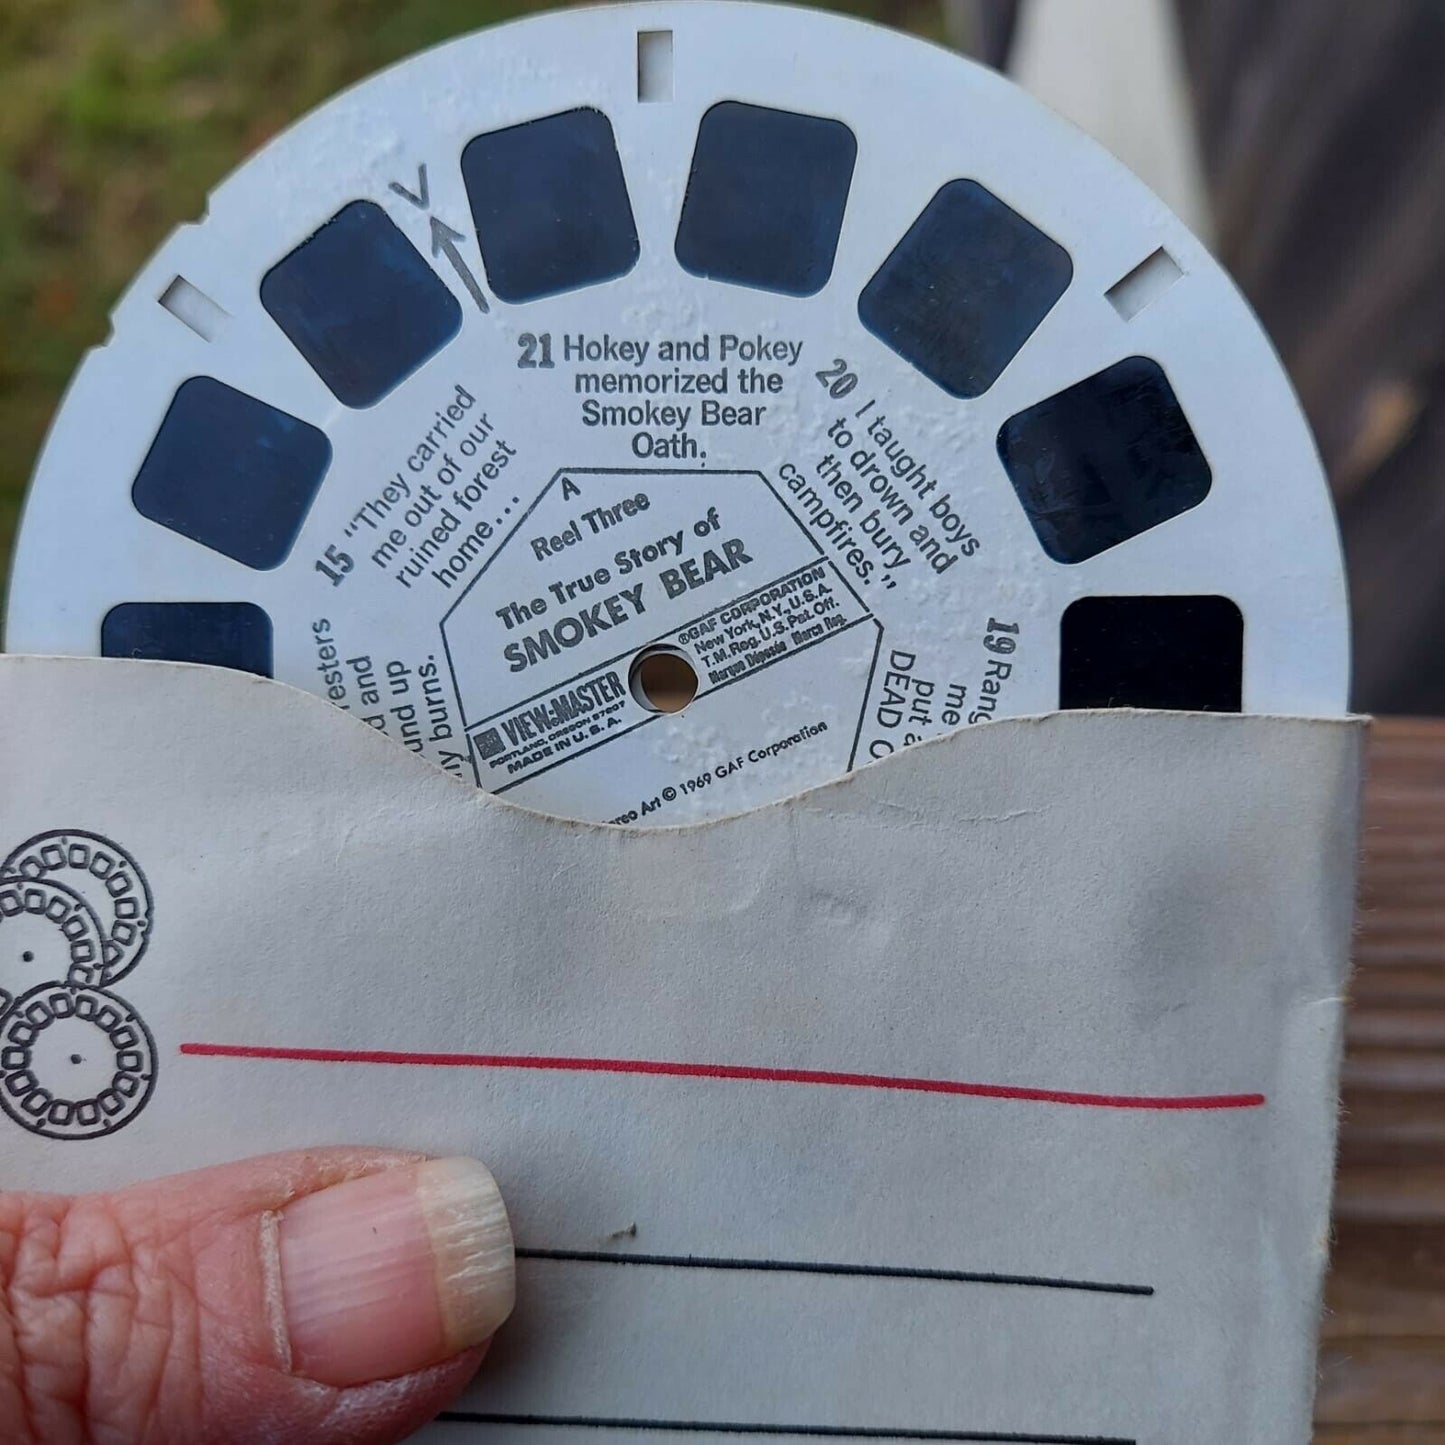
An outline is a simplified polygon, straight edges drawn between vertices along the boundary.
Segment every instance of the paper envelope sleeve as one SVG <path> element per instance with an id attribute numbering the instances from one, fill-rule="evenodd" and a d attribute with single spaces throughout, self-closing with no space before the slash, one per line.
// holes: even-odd
<path id="1" fill-rule="evenodd" d="M 1359 723 L 1247 717 L 1076 713 L 993 723 L 906 751 L 842 781 L 749 814 L 680 830 L 632 831 L 546 819 L 466 787 L 320 701 L 266 680 L 174 664 L 0 658 L 0 851 L 13 858 L 0 890 L 0 1082 L 5 1186 L 85 1190 L 274 1149 L 345 1141 L 480 1156 L 510 1201 L 519 1251 L 519 1304 L 477 1384 L 428 1439 L 602 1442 L 747 1434 L 987 1441 L 1287 1443 L 1306 1440 L 1332 1159 L 1342 992 L 1352 914 L 1360 735 Z"/>

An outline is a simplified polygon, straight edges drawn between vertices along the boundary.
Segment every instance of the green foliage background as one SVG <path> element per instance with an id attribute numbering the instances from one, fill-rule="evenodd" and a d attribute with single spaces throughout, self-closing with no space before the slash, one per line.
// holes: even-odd
<path id="1" fill-rule="evenodd" d="M 0 0 L 0 442 L 0 593 L 26 481 L 61 393 L 84 352 L 106 339 L 108 312 L 136 269 L 176 226 L 203 214 L 206 196 L 250 151 L 341 87 L 429 45 L 548 5 L 520 0 Z M 929 33 L 937 28 L 937 5 L 919 0 L 879 0 L 834 6 Z"/>

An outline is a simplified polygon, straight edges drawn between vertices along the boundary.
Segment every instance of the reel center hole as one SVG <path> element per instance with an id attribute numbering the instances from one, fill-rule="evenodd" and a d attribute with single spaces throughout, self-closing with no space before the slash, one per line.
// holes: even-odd
<path id="1" fill-rule="evenodd" d="M 36 1078 L 56 1096 L 65 1099 L 84 1099 L 94 1097 L 110 1086 L 115 1070 L 115 1050 L 101 1031 L 90 1022 L 73 1017 L 56 1021 L 38 1034 L 33 1046 L 30 1067 Z"/>
<path id="2" fill-rule="evenodd" d="M 697 672 L 690 660 L 679 650 L 668 647 L 653 647 L 642 650 L 634 659 L 629 670 L 629 687 L 637 703 L 653 712 L 676 713 L 686 708 L 697 694 L 699 683 Z"/>

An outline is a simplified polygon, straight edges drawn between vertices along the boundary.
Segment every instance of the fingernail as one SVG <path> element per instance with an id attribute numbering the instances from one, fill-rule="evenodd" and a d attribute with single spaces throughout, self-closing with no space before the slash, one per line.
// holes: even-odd
<path id="1" fill-rule="evenodd" d="M 490 1338 L 511 1312 L 514 1299 L 514 1252 L 506 1210 L 492 1175 L 477 1161 L 457 1157 L 396 1168 L 337 1185 L 293 1202 L 280 1215 L 278 1238 L 282 1301 L 294 1373 L 340 1387 L 395 1377 L 429 1366 Z"/>

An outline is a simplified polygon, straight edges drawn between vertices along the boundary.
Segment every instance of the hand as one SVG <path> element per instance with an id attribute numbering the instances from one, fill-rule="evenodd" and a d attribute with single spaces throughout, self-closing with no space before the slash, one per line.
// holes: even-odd
<path id="1" fill-rule="evenodd" d="M 261 1442 L 372 1445 L 399 1440 L 434 1416 L 466 1383 L 514 1302 L 513 1246 L 505 1208 L 490 1173 L 471 1159 L 432 1160 L 380 1150 L 327 1149 L 269 1156 L 91 1197 L 0 1193 L 0 1437 L 17 1445 Z"/>

